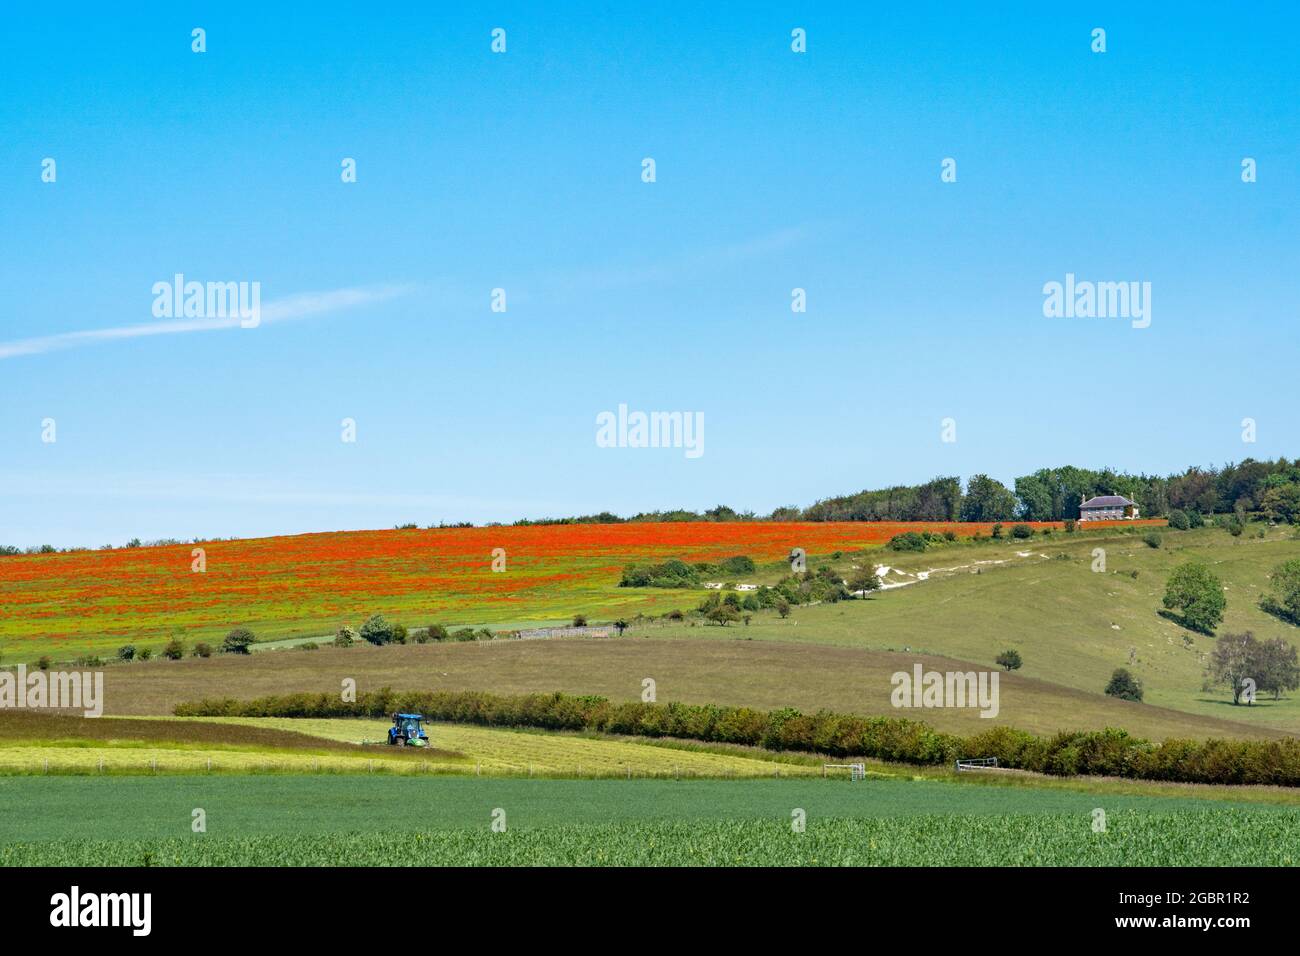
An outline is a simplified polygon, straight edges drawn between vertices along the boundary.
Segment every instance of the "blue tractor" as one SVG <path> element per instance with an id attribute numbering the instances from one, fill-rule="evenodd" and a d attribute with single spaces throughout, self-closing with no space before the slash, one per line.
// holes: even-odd
<path id="1" fill-rule="evenodd" d="M 388 745 L 425 747 L 429 745 L 429 737 L 422 727 L 423 715 L 408 713 L 394 713 L 392 717 L 394 726 L 389 728 L 387 741 Z"/>

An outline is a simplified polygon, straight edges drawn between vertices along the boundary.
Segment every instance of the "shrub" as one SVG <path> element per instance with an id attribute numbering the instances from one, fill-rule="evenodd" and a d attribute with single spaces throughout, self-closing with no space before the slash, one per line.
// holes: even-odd
<path id="1" fill-rule="evenodd" d="M 723 560 L 718 566 L 720 571 L 724 573 L 736 575 L 753 573 L 756 567 L 755 562 L 749 557 L 742 555 L 737 555 Z"/>
<path id="2" fill-rule="evenodd" d="M 1019 669 L 1022 665 L 1022 658 L 1018 651 L 1014 649 L 1008 649 L 999 654 L 995 659 L 996 663 L 1008 671 Z"/>
<path id="3" fill-rule="evenodd" d="M 185 649 L 183 642 L 179 639 L 174 638 L 162 649 L 162 656 L 169 660 L 179 660 L 184 657 Z"/>
<path id="4" fill-rule="evenodd" d="M 580 614 L 575 614 L 572 620 L 572 627 L 579 628 L 586 627 L 588 623 L 586 615 Z"/>
<path id="5" fill-rule="evenodd" d="M 358 632 L 349 626 L 344 625 L 338 630 L 333 641 L 333 645 L 337 647 L 350 647 L 354 645 L 359 638 Z"/>
<path id="6" fill-rule="evenodd" d="M 471 628 L 460 628 L 450 634 L 450 640 L 457 642 L 470 642 L 476 640 L 475 631 Z"/>
<path id="7" fill-rule="evenodd" d="M 1185 531 L 1190 529 L 1191 523 L 1187 513 L 1179 509 L 1174 509 L 1169 512 L 1167 521 L 1169 527 L 1175 530 Z"/>
<path id="8" fill-rule="evenodd" d="M 1066 519 L 1064 523 L 1064 529 L 1066 533 L 1075 533 L 1077 529 L 1077 523 L 1076 519 Z"/>
<path id="9" fill-rule="evenodd" d="M 1019 523 L 1012 527 L 1012 538 L 1023 540 L 1033 537 L 1033 529 L 1029 524 Z"/>
<path id="10" fill-rule="evenodd" d="M 1194 510 L 1187 513 L 1188 520 L 1190 528 L 1198 528 L 1203 527 L 1205 522 L 1203 515 L 1198 511 Z"/>
<path id="11" fill-rule="evenodd" d="M 1157 549 L 1161 547 L 1162 543 L 1162 539 L 1160 535 L 1154 532 L 1149 532 L 1144 535 L 1143 540 L 1147 546 L 1153 549 Z"/>
<path id="12" fill-rule="evenodd" d="M 684 612 L 676 608 L 675 610 L 671 611 L 666 615 L 669 620 L 679 622 L 684 620 L 685 616 Z"/>
<path id="13" fill-rule="evenodd" d="M 253 632 L 246 627 L 237 627 L 228 633 L 222 643 L 222 652 L 229 654 L 250 654 L 249 646 L 255 639 Z"/>
<path id="14" fill-rule="evenodd" d="M 191 653 L 193 657 L 208 658 L 212 655 L 212 648 L 208 643 L 200 641 L 195 643 L 192 649 Z"/>
<path id="15" fill-rule="evenodd" d="M 360 630 L 360 637 L 375 646 L 381 646 L 392 642 L 394 634 L 393 625 L 380 613 L 376 613 L 365 621 Z"/>
<path id="16" fill-rule="evenodd" d="M 313 651 L 319 649 L 319 645 L 315 642 L 309 641 L 297 646 L 299 649 L 305 651 Z"/>
<path id="17" fill-rule="evenodd" d="M 1126 668 L 1116 668 L 1104 690 L 1107 695 L 1130 701 L 1141 702 L 1143 698 L 1142 684 Z"/>
<path id="18" fill-rule="evenodd" d="M 434 624 L 428 626 L 425 632 L 425 637 L 427 641 L 434 641 L 439 642 L 446 641 L 449 636 L 447 628 L 439 624 Z"/>
<path id="19" fill-rule="evenodd" d="M 789 602 L 784 599 L 779 599 L 775 606 L 779 616 L 783 619 L 787 618 L 791 612 L 791 606 Z"/>
<path id="20" fill-rule="evenodd" d="M 928 545 L 926 539 L 917 532 L 910 531 L 895 535 L 889 542 L 890 549 L 897 552 L 922 552 L 926 550 Z"/>
<path id="21" fill-rule="evenodd" d="M 406 627 L 400 623 L 394 623 L 392 626 L 392 643 L 401 644 L 406 644 L 408 637 L 408 631 Z"/>
<path id="22" fill-rule="evenodd" d="M 1003 536 L 1003 524 L 1000 522 L 996 522 L 991 529 L 991 537 L 994 539 L 1001 539 Z"/>
<path id="23" fill-rule="evenodd" d="M 692 566 L 678 559 L 671 559 L 661 564 L 630 564 L 624 568 L 619 587 L 642 587 L 685 588 L 697 586 L 701 580 L 700 574 L 711 567 L 706 564 Z"/>
<path id="24" fill-rule="evenodd" d="M 152 651 L 148 648 L 140 648 L 136 655 L 136 660 L 145 661 L 152 659 Z"/>
<path id="25" fill-rule="evenodd" d="M 117 650 L 117 657 L 123 661 L 130 661 L 134 659 L 136 655 L 136 649 L 134 645 L 129 644 L 121 647 Z"/>
<path id="26" fill-rule="evenodd" d="M 38 659 L 37 666 L 40 671 L 48 671 L 52 665 L 52 659 L 47 655 L 43 655 Z"/>

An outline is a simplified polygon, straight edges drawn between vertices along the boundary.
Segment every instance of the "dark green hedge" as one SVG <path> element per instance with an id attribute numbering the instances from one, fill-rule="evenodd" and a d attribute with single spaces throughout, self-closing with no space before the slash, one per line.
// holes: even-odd
<path id="1" fill-rule="evenodd" d="M 1300 741 L 1290 738 L 1271 741 L 1219 740 L 1167 740 L 1159 745 L 1115 729 L 1063 733 L 1044 738 L 1002 726 L 965 738 L 936 731 L 924 724 L 901 718 L 867 717 L 823 711 L 809 716 L 789 708 L 768 712 L 742 707 L 631 702 L 617 704 L 603 697 L 548 694 L 505 696 L 482 692 L 395 692 L 384 688 L 347 703 L 336 694 L 296 694 L 245 701 L 212 699 L 177 705 L 177 716 L 326 717 L 386 717 L 394 712 L 418 712 L 433 720 L 494 726 L 593 731 L 634 736 L 667 737 L 816 753 L 837 758 L 862 757 L 925 765 L 946 764 L 965 757 L 997 757 L 999 765 L 1061 776 L 1087 774 L 1194 783 L 1300 785 Z"/>

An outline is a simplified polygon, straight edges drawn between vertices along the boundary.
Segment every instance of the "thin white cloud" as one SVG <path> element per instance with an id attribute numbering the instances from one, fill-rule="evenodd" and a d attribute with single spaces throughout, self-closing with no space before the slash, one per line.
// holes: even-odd
<path id="1" fill-rule="evenodd" d="M 142 337 L 223 330 L 239 327 L 241 319 L 237 315 L 226 317 L 176 319 L 108 328 L 68 332 L 47 336 L 0 342 L 0 360 L 10 358 Z M 401 285 L 359 287 L 297 294 L 266 303 L 259 311 L 262 324 L 305 318 L 385 301 L 407 294 L 413 287 Z"/>

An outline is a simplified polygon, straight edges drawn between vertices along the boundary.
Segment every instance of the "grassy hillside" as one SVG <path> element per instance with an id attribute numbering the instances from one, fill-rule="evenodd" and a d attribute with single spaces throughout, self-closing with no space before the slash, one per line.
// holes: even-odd
<path id="1" fill-rule="evenodd" d="M 810 712 L 823 708 L 847 712 L 916 717 L 943 729 L 967 734 L 1002 723 L 1045 734 L 1065 729 L 1123 726 L 1142 736 L 1263 736 L 1279 731 L 1202 715 L 1191 716 L 1153 706 L 1133 704 L 1015 674 L 1004 676 L 1001 689 L 1002 709 L 996 720 L 982 719 L 973 710 L 898 711 L 889 704 L 890 675 L 919 661 L 927 668 L 944 671 L 979 666 L 949 659 L 835 646 L 743 640 L 738 627 L 725 628 L 728 641 L 649 638 L 547 640 L 273 652 L 249 657 L 136 664 L 106 670 L 107 713 L 167 714 L 180 702 L 211 696 L 253 697 L 296 691 L 337 693 L 345 677 L 356 680 L 359 689 L 489 689 L 501 693 L 552 691 L 601 694 L 619 700 L 639 699 L 646 676 L 656 680 L 658 700 L 745 705 L 768 709 L 791 705 Z"/>
<path id="2" fill-rule="evenodd" d="M 881 554 L 877 560 L 908 571 L 931 571 L 928 579 L 881 593 L 869 600 L 795 609 L 787 621 L 766 614 L 744 629 L 744 638 L 943 655 L 992 667 L 999 651 L 1014 647 L 1025 661 L 1020 675 L 1091 693 L 1101 692 L 1115 667 L 1126 667 L 1144 682 L 1145 705 L 1300 733 L 1300 693 L 1285 695 L 1279 702 L 1261 697 L 1253 707 L 1233 706 L 1226 687 L 1202 691 L 1203 673 L 1216 639 L 1189 631 L 1159 614 L 1167 576 L 1174 566 L 1193 559 L 1208 564 L 1224 583 L 1228 606 L 1217 634 L 1251 629 L 1260 638 L 1279 637 L 1300 644 L 1300 630 L 1258 609 L 1258 601 L 1268 591 L 1270 570 L 1283 561 L 1300 558 L 1300 542 L 1288 528 L 1271 530 L 1265 538 L 1236 537 L 1217 529 L 1164 533 L 1160 549 L 1150 548 L 1137 536 L 1112 536 L 1103 540 L 1073 540 L 1066 534 L 1034 539 L 1032 544 L 979 549 L 970 558 L 959 552 L 913 555 Z M 670 627 L 653 631 L 658 636 L 736 638 L 736 628 Z M 1105 549 L 1106 572 L 1093 572 L 1093 548 Z M 909 578 L 894 571 L 888 578 L 903 582 Z"/>

